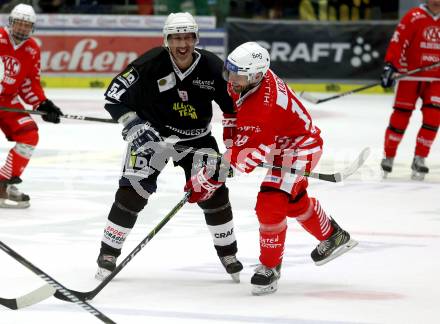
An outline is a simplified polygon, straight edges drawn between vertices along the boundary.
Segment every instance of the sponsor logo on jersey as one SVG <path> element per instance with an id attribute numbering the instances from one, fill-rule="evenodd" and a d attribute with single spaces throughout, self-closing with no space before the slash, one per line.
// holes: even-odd
<path id="1" fill-rule="evenodd" d="M 139 77 L 138 73 L 134 67 L 131 67 L 131 68 L 124 72 L 116 78 L 127 88 L 128 88 L 136 82 L 139 78 Z"/>
<path id="2" fill-rule="evenodd" d="M 37 51 L 35 50 L 36 49 L 30 46 L 26 46 L 25 49 L 26 52 L 30 53 L 30 55 L 35 56 L 37 53 Z"/>
<path id="3" fill-rule="evenodd" d="M 197 78 L 196 80 L 193 80 L 192 84 L 199 87 L 199 88 L 208 90 L 213 91 L 215 91 L 214 82 L 214 80 L 206 80 L 208 81 L 201 80 Z"/>
<path id="4" fill-rule="evenodd" d="M 271 175 L 269 175 L 264 178 L 263 182 L 266 182 L 277 183 L 277 184 L 281 183 L 281 178 L 277 176 Z"/>
<path id="5" fill-rule="evenodd" d="M 180 117 L 190 117 L 191 119 L 195 119 L 199 118 L 197 116 L 196 110 L 192 105 L 179 102 L 180 103 L 174 103 L 173 106 L 173 110 L 179 112 Z"/>
<path id="6" fill-rule="evenodd" d="M 182 100 L 182 101 L 187 102 L 188 100 L 188 92 L 184 90 L 181 90 L 177 89 L 179 96 Z"/>
<path id="7" fill-rule="evenodd" d="M 159 92 L 163 92 L 168 90 L 172 88 L 176 85 L 176 80 L 175 75 L 172 71 L 170 74 L 158 80 L 157 81 Z"/>

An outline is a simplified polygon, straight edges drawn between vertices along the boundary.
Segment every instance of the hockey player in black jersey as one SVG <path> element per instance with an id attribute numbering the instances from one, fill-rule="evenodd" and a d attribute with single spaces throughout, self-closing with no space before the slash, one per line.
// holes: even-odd
<path id="1" fill-rule="evenodd" d="M 187 180 L 205 164 L 210 162 L 192 151 L 176 155 L 168 152 L 164 144 L 171 142 L 197 149 L 203 148 L 219 152 L 218 146 L 210 131 L 210 124 L 212 117 L 212 99 L 218 104 L 224 113 L 224 140 L 231 139 L 235 128 L 235 114 L 232 101 L 227 92 L 227 86 L 222 76 L 223 61 L 209 51 L 194 48 L 199 39 L 198 26 L 190 13 L 173 13 L 168 16 L 163 29 L 165 46 L 151 49 L 127 66 L 125 70 L 114 78 L 105 94 L 105 108 L 113 118 L 123 126 L 122 136 L 128 143 L 123 172 L 105 228 L 99 256 L 97 261 L 99 268 L 95 278 L 102 280 L 114 269 L 124 241 L 135 224 L 138 214 L 147 204 L 149 196 L 155 192 L 157 187 L 157 178 L 171 155 L 174 165 L 182 167 Z M 232 213 L 227 186 L 222 186 L 212 198 L 199 204 L 204 213 L 206 222 L 213 238 L 215 248 L 222 264 L 235 281 L 239 282 L 239 273 L 244 266 L 236 259 L 237 245 L 234 233 Z"/>

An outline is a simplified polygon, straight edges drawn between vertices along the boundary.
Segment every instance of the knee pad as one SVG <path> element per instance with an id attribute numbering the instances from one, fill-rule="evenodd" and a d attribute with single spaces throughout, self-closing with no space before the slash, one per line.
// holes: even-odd
<path id="1" fill-rule="evenodd" d="M 224 224 L 232 220 L 233 219 L 231 205 L 229 199 L 228 188 L 224 185 L 219 188 L 211 198 L 205 201 L 198 203 L 199 207 L 204 211 L 205 219 L 207 224 L 213 226 L 217 225 Z"/>
<path id="2" fill-rule="evenodd" d="M 274 189 L 270 190 L 266 190 L 262 188 L 257 197 L 257 201 L 255 209 L 260 224 L 264 224 L 268 225 L 273 224 L 278 224 L 282 223 L 287 215 L 288 206 L 289 200 L 289 195 L 282 191 Z"/>
<path id="3" fill-rule="evenodd" d="M 25 128 L 20 130 L 12 136 L 12 140 L 18 143 L 23 144 L 29 145 L 35 147 L 37 144 L 39 140 L 38 129 L 36 128 Z"/>
<path id="4" fill-rule="evenodd" d="M 403 133 L 406 129 L 409 123 L 410 118 L 412 114 L 412 110 L 403 109 L 394 107 L 394 110 L 392 114 L 390 119 L 389 128 L 397 133 Z"/>
<path id="5" fill-rule="evenodd" d="M 117 191 L 115 197 L 115 204 L 117 204 L 119 208 L 123 210 L 137 215 L 145 206 L 147 204 L 148 200 L 137 194 L 137 192 L 131 187 L 120 187 Z"/>
<path id="6" fill-rule="evenodd" d="M 289 217 L 296 218 L 300 217 L 301 218 L 305 216 L 313 209 L 310 198 L 308 196 L 307 191 L 304 190 L 293 199 L 289 200 L 288 212 L 287 216 Z"/>

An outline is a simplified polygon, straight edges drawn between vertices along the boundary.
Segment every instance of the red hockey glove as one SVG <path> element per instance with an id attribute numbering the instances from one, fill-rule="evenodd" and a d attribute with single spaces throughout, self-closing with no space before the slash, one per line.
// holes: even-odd
<path id="1" fill-rule="evenodd" d="M 210 178 L 206 169 L 204 166 L 198 173 L 191 177 L 185 185 L 184 190 L 185 192 L 192 191 L 191 195 L 187 201 L 191 203 L 196 203 L 201 202 L 207 200 L 212 197 L 216 190 L 223 185 L 223 182 L 216 181 Z"/>
<path id="2" fill-rule="evenodd" d="M 235 137 L 236 133 L 236 114 L 224 114 L 223 117 L 224 117 L 222 122 L 223 128 L 223 141 L 225 145 L 226 149 L 232 147 L 233 141 Z"/>

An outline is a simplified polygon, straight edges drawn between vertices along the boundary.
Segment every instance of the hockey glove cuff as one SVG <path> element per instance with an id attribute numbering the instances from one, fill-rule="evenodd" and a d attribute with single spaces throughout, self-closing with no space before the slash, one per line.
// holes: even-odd
<path id="1" fill-rule="evenodd" d="M 223 182 L 215 180 L 210 177 L 210 173 L 206 167 L 203 167 L 198 173 L 191 177 L 191 179 L 185 184 L 184 191 L 187 192 L 191 190 L 191 194 L 188 200 L 188 202 L 192 203 L 196 203 L 205 201 L 212 197 L 216 190 L 222 186 Z"/>
<path id="2" fill-rule="evenodd" d="M 236 134 L 236 114 L 224 114 L 223 117 L 224 117 L 222 121 L 223 129 L 223 141 L 224 143 L 226 148 L 228 148 L 232 147 L 234 138 L 235 138 Z"/>
<path id="3" fill-rule="evenodd" d="M 136 116 L 127 122 L 122 131 L 122 136 L 124 140 L 132 144 L 132 149 L 135 153 L 139 153 L 143 151 L 148 145 L 148 143 L 154 142 L 155 143 L 162 142 L 163 140 L 158 131 L 148 122 L 143 120 Z"/>
<path id="4" fill-rule="evenodd" d="M 388 63 L 384 66 L 382 73 L 380 77 L 381 85 L 383 88 L 387 88 L 392 87 L 395 85 L 395 78 L 394 74 L 398 71 L 397 70 L 392 64 Z"/>

